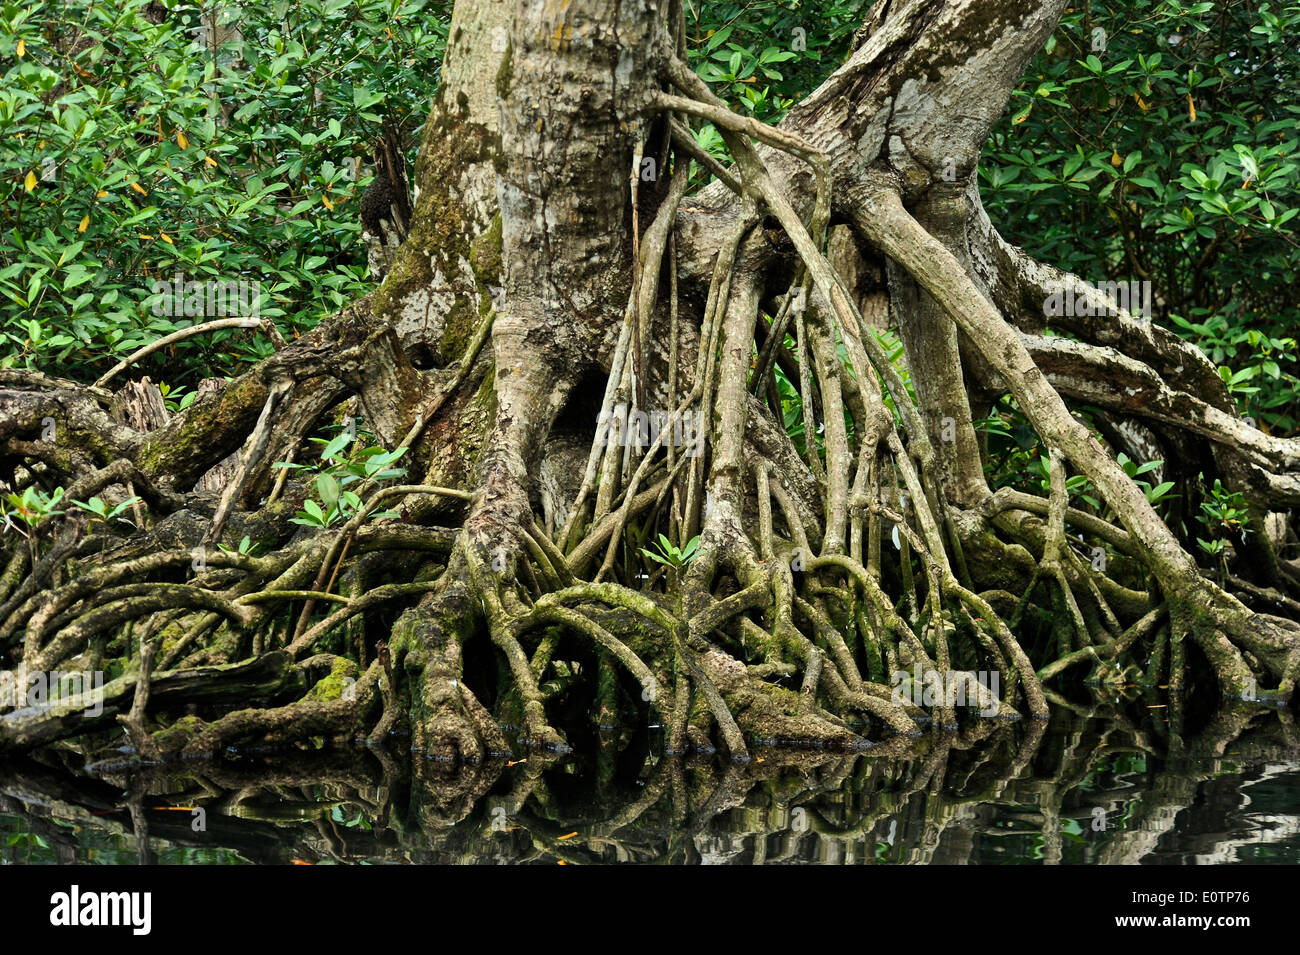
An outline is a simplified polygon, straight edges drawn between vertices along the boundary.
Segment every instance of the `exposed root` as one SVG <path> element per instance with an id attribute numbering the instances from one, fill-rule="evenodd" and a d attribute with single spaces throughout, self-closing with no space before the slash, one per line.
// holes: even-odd
<path id="1" fill-rule="evenodd" d="M 140 757 L 212 756 L 237 747 L 313 745 L 322 738 L 403 738 L 435 762 L 476 763 L 507 755 L 563 753 L 585 725 L 624 740 L 653 727 L 669 752 L 725 750 L 737 762 L 769 744 L 852 751 L 916 736 L 924 725 L 981 735 L 995 718 L 1045 717 L 1051 681 L 1141 679 L 1185 697 L 1205 663 L 1226 696 L 1287 704 L 1300 674 L 1300 625 L 1250 608 L 1205 574 L 1097 436 L 1071 414 L 1064 397 L 1092 399 L 1078 370 L 1101 367 L 1101 331 L 1078 323 L 1079 341 L 1039 336 L 1023 307 L 1050 277 L 1000 241 L 982 214 L 973 180 L 943 185 L 913 157 L 874 154 L 805 111 L 777 130 L 734 113 L 685 65 L 650 10 L 585 44 L 551 49 L 545 4 L 517 23 L 515 83 L 548 83 L 545 96 L 507 96 L 490 135 L 496 232 L 464 251 L 455 235 L 409 245 L 403 257 L 474 261 L 433 342 L 410 328 L 408 310 L 360 302 L 149 432 L 116 421 L 110 392 L 26 371 L 0 370 L 0 476 L 7 501 L 0 546 L 0 647 L 11 683 L 23 672 L 109 670 L 102 720 L 78 721 L 71 702 L 0 699 L 0 751 L 28 749 L 123 722 Z M 1172 384 L 1187 348 L 1123 315 L 1115 333 L 1133 354 L 1108 374 L 1152 390 L 1150 403 L 1100 402 L 1109 411 L 1179 426 L 1216 444 L 1226 472 L 1276 506 L 1296 501 L 1296 442 L 1244 430 L 1198 364 Z M 1048 458 L 1047 495 L 988 487 L 967 385 L 1013 396 Z M 357 416 L 415 471 L 410 482 L 271 479 L 277 458 L 312 468 L 308 435 Z M 902 358 L 889 353 L 827 246 L 832 211 L 878 254 L 890 287 L 871 290 L 905 318 Z M 892 44 L 912 56 L 910 15 L 893 13 L 811 103 L 829 117 L 836 90 L 871 100 L 890 84 L 867 80 Z M 1251 604 L 1294 611 L 1297 575 L 1273 557 L 1262 580 L 1242 581 Z M 634 36 L 636 94 L 617 87 L 597 47 Z M 727 170 L 693 146 L 689 121 L 716 126 L 736 163 Z M 240 464 L 218 497 L 193 489 L 213 465 L 242 447 Z M 609 157 L 640 161 L 654 148 L 667 177 L 652 189 Z M 304 522 L 298 509 L 347 490 L 351 511 Z M 719 178 L 696 199 L 686 196 L 691 157 Z M 378 301 L 397 302 L 403 281 L 430 297 L 420 270 L 385 284 Z M 565 466 L 547 457 L 561 433 L 586 459 Z M 1069 496 L 1082 475 L 1105 503 L 1087 508 Z M 562 149 L 543 141 L 548 122 L 570 131 Z M 205 706 L 203 718 L 176 709 L 184 690 Z M 907 122 L 882 107 L 880 123 Z"/>

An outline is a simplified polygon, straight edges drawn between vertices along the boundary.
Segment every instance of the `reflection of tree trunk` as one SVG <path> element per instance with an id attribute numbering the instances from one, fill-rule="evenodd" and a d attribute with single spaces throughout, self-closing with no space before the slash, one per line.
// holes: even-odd
<path id="1" fill-rule="evenodd" d="M 499 759 L 471 768 L 392 760 L 385 752 L 282 755 L 270 766 L 191 763 L 149 768 L 100 764 L 89 778 L 18 760 L 0 770 L 0 811 L 19 815 L 66 862 L 78 861 L 79 844 L 68 835 L 71 826 L 121 837 L 155 856 L 179 848 L 234 851 L 251 861 L 528 862 L 549 860 L 868 864 L 877 861 L 947 864 L 980 863 L 1008 837 L 1022 839 L 1041 829 L 1043 863 L 1074 861 L 1078 849 L 1067 846 L 1063 820 L 1073 818 L 1083 827 L 1083 861 L 1126 865 L 1186 854 L 1199 862 L 1234 861 L 1236 849 L 1290 838 L 1295 832 L 1295 814 L 1283 817 L 1277 830 L 1241 839 L 1233 821 L 1254 766 L 1293 766 L 1296 743 L 1288 728 L 1224 709 L 1203 735 L 1187 742 L 1189 757 L 1115 781 L 1097 770 L 1119 752 L 1142 753 L 1146 738 L 1124 723 L 1087 715 L 1073 722 L 1060 713 L 1048 737 L 1006 725 L 985 738 L 916 743 L 889 756 L 841 757 L 773 752 L 765 764 L 720 768 L 712 761 L 668 759 L 653 767 L 641 786 L 605 785 L 598 800 L 591 798 L 592 776 L 574 778 L 564 763 L 535 758 L 511 768 Z M 1101 833 L 1090 828 L 1092 806 L 1108 808 L 1108 827 Z M 206 807 L 206 832 L 192 829 L 193 807 Z M 672 809 L 677 802 L 693 808 L 684 819 Z M 1203 786 L 1223 791 L 1200 800 Z"/>
<path id="2" fill-rule="evenodd" d="M 1215 775 L 1215 761 L 1229 756 L 1238 740 L 1258 718 L 1247 707 L 1222 707 L 1198 738 L 1187 742 L 1186 747 L 1177 757 L 1171 757 L 1168 769 L 1154 773 L 1150 788 L 1140 796 L 1128 810 L 1123 830 L 1114 834 L 1099 851 L 1097 861 L 1101 864 L 1137 864 L 1155 850 L 1161 839 L 1174 830 L 1180 813 L 1190 810 L 1203 783 Z"/>
<path id="3" fill-rule="evenodd" d="M 1300 835 L 1300 817 L 1294 814 L 1279 815 L 1251 811 L 1252 829 L 1247 837 L 1240 834 L 1240 827 L 1232 827 L 1228 817 L 1252 803 L 1248 791 L 1253 785 L 1281 785 L 1280 776 L 1292 776 L 1296 770 L 1293 764 L 1279 763 L 1266 766 L 1259 772 L 1259 778 L 1246 785 L 1236 787 L 1231 780 L 1211 780 L 1206 783 L 1205 812 L 1214 814 L 1223 820 L 1217 831 L 1186 836 L 1180 842 L 1185 845 L 1192 861 L 1198 865 L 1219 865 L 1253 861 L 1264 855 L 1258 851 L 1262 847 L 1277 844 L 1294 844 Z"/>

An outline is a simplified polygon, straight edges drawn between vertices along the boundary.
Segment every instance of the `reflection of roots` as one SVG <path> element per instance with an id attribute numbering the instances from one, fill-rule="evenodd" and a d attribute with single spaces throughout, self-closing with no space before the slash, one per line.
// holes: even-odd
<path id="1" fill-rule="evenodd" d="M 41 763 L 8 759 L 0 769 L 0 812 L 19 814 L 62 863 L 82 861 L 85 829 L 107 833 L 138 847 L 143 862 L 165 849 L 230 850 L 251 861 L 525 862 L 778 861 L 973 863 L 980 839 L 971 839 L 972 813 L 999 818 L 1025 834 L 1041 834 L 1043 861 L 1136 864 L 1150 856 L 1174 822 L 1203 803 L 1203 782 L 1256 764 L 1293 762 L 1300 745 L 1292 722 L 1260 708 L 1225 704 L 1175 760 L 1151 759 L 1144 770 L 1121 772 L 1115 760 L 1166 753 L 1160 726 L 1141 705 L 1119 711 L 1062 704 L 1055 729 L 1071 740 L 1068 746 L 1041 745 L 1048 736 L 1043 722 L 981 723 L 962 733 L 934 734 L 925 742 L 898 737 L 862 756 L 774 751 L 744 767 L 703 759 L 661 758 L 635 776 L 609 776 L 618 757 L 611 746 L 598 749 L 589 777 L 574 777 L 570 767 L 536 757 L 510 767 L 502 760 L 454 766 L 424 759 L 396 759 L 381 747 L 279 755 L 275 760 L 187 761 L 142 768 L 133 762 L 95 763 L 84 776 L 80 757 L 67 751 Z M 1082 844 L 1060 838 L 1074 823 L 1085 834 Z M 1188 834 L 1188 852 L 1203 851 Z M 202 812 L 203 830 L 192 826 Z"/>

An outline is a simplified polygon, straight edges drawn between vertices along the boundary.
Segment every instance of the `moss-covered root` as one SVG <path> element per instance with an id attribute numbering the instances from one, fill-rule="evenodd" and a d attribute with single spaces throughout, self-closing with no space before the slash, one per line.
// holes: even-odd
<path id="1" fill-rule="evenodd" d="M 312 669 L 317 662 L 329 663 L 329 670 L 300 701 L 279 707 L 244 709 L 227 714 L 210 724 L 190 723 L 185 727 L 175 723 L 169 730 L 155 735 L 154 741 L 173 751 L 180 742 L 180 731 L 193 731 L 180 751 L 185 758 L 214 758 L 238 744 L 284 746 L 318 737 L 331 738 L 359 736 L 374 718 L 380 701 L 378 691 L 378 661 L 357 679 L 355 664 L 340 658 L 329 660 L 316 658 L 303 665 Z"/>
<path id="2" fill-rule="evenodd" d="M 753 677 L 740 661 L 720 650 L 715 649 L 698 656 L 699 665 L 725 701 L 728 710 L 745 736 L 757 745 L 796 745 L 803 748 L 823 748 L 840 751 L 854 752 L 868 749 L 871 744 L 849 728 L 845 722 L 817 707 L 808 705 L 803 694 L 776 686 Z"/>
<path id="3" fill-rule="evenodd" d="M 1178 665 L 1182 641 L 1191 640 L 1204 653 L 1216 674 L 1224 696 L 1244 701 L 1287 705 L 1295 694 L 1297 677 L 1300 673 L 1300 628 L 1294 622 L 1262 613 L 1253 613 L 1227 594 L 1216 589 L 1211 591 L 1209 600 L 1178 596 L 1171 599 L 1171 687 L 1180 684 L 1182 667 Z M 1278 681 L 1274 687 L 1264 688 L 1260 681 Z"/>
<path id="4" fill-rule="evenodd" d="M 439 761 L 476 763 L 494 756 L 510 755 L 509 745 L 491 714 L 464 684 L 462 670 L 462 645 L 481 621 L 470 598 L 470 591 L 461 582 L 453 582 L 443 591 L 402 614 L 394 624 L 390 647 L 395 693 L 408 695 L 412 749 Z"/>

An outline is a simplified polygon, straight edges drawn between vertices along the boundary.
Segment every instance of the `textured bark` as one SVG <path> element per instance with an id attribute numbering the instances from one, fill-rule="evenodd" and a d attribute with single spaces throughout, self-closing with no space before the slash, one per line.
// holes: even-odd
<path id="1" fill-rule="evenodd" d="M 1003 690 L 979 698 L 1000 716 L 1046 714 L 1044 683 L 1091 663 L 1097 680 L 1127 667 L 1182 694 L 1195 645 L 1228 695 L 1288 700 L 1300 675 L 1300 627 L 1269 613 L 1295 604 L 1299 577 L 1261 537 L 1240 547 L 1262 570 L 1233 597 L 1207 575 L 1065 399 L 1099 406 L 1112 445 L 1164 447 L 1170 472 L 1219 471 L 1263 507 L 1292 505 L 1300 494 L 1300 447 L 1241 423 L 1213 366 L 1190 345 L 1128 313 L 1047 320 L 1042 303 L 1057 282 L 1104 306 L 1101 293 L 1006 244 L 984 213 L 974 173 L 979 154 L 1023 69 L 1060 17 L 1065 3 L 909 1 L 875 4 L 849 59 L 774 130 L 733 112 L 682 63 L 671 10 L 651 0 L 458 3 L 441 84 L 420 144 L 413 221 L 379 290 L 174 417 L 159 413 L 149 389 L 110 394 L 29 372 L 0 372 L 0 458 L 9 487 L 65 487 L 81 496 L 116 484 L 144 498 L 141 527 L 97 527 L 79 512 L 26 521 L 0 554 L 0 645 L 13 659 L 52 668 L 156 640 L 161 667 L 128 718 L 141 752 L 210 754 L 238 741 L 409 731 L 414 747 L 440 759 L 483 760 L 519 747 L 560 751 L 568 744 L 552 724 L 563 710 L 589 712 L 601 732 L 629 705 L 664 726 L 668 749 L 725 747 L 733 759 L 773 740 L 852 750 L 892 733 L 916 733 L 922 707 L 897 701 L 889 680 L 900 667 L 952 674 L 976 664 L 1007 675 Z M 289 520 L 313 490 L 270 465 L 313 462 L 311 435 L 358 413 L 383 446 L 403 449 L 411 486 L 360 489 L 366 509 L 326 529 L 300 530 Z M 228 712 L 208 724 L 149 725 L 166 710 L 171 681 L 204 681 L 200 667 L 279 659 L 295 659 L 290 697 Z M 1045 443 L 1050 495 L 988 489 L 974 419 L 1009 393 Z M 686 195 L 686 158 L 702 159 L 681 123 L 708 120 L 720 130 L 736 163 L 695 195 Z M 705 441 L 689 449 L 666 430 L 641 443 L 602 429 L 627 408 L 636 416 L 698 413 Z M 24 748 L 74 733 L 65 713 L 15 722 L 0 714 L 0 747 Z M 1117 521 L 1068 506 L 1068 469 L 1090 478 Z M 788 432 L 772 368 L 799 390 L 802 450 Z M 1029 605 L 1056 614 L 1049 640 L 1020 641 Z M 892 318 L 904 343 L 898 366 L 875 336 Z M 203 494 L 218 463 L 232 471 L 218 502 Z M 959 721 L 953 702 L 924 704 L 941 726 Z M 642 156 L 663 160 L 653 183 L 638 176 Z M 234 550 L 242 535 L 268 545 L 265 555 Z M 310 657 L 319 639 L 345 650 Z"/>

